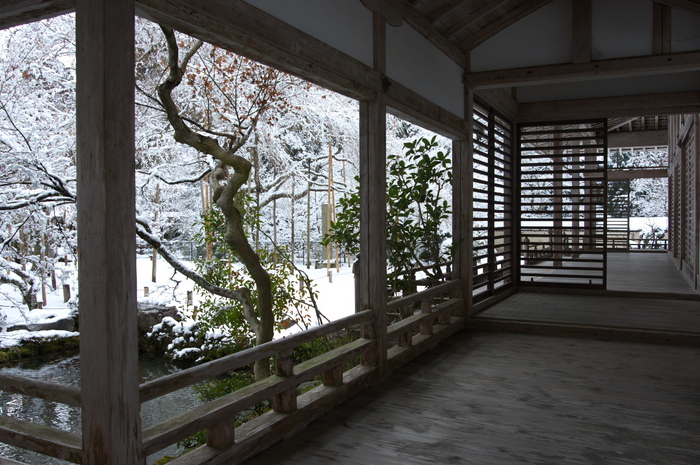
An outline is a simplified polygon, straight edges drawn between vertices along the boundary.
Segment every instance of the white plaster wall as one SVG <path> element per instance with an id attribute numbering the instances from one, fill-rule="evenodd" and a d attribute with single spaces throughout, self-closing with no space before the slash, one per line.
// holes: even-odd
<path id="1" fill-rule="evenodd" d="M 593 51 L 592 56 L 593 60 L 650 55 L 653 50 L 653 2 L 649 0 L 592 0 L 592 7 L 593 22 L 592 27 Z"/>
<path id="2" fill-rule="evenodd" d="M 501 31 L 472 50 L 471 55 L 471 72 L 481 71 L 571 62 L 572 61 L 572 0 L 555 0 L 505 29 Z"/>
<path id="3" fill-rule="evenodd" d="M 700 91 L 700 72 L 684 72 L 686 73 L 665 74 L 650 76 L 643 76 L 631 78 L 606 79 L 594 80 L 586 82 L 525 86 L 518 87 L 517 93 L 519 102 L 529 102 L 588 98 L 651 94 L 671 92 Z"/>
<path id="4" fill-rule="evenodd" d="M 700 50 L 700 16 L 687 13 L 681 10 L 674 9 L 672 12 L 672 20 L 671 31 L 672 41 L 671 48 L 672 52 L 678 52 Z"/>
<path id="5" fill-rule="evenodd" d="M 463 69 L 412 28 L 405 23 L 399 27 L 387 26 L 387 76 L 458 116 L 464 117 L 464 102 Z"/>
<path id="6" fill-rule="evenodd" d="M 248 3 L 345 53 L 369 66 L 373 66 L 372 37 L 372 13 L 357 0 L 245 0 Z"/>

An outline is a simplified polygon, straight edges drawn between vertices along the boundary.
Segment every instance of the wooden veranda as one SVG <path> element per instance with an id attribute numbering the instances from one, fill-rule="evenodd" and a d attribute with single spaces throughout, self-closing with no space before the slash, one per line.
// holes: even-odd
<path id="1" fill-rule="evenodd" d="M 81 389 L 0 376 L 1 389 L 81 407 L 81 435 L 0 415 L 0 441 L 86 465 L 143 465 L 146 457 L 198 431 L 207 430 L 207 444 L 172 462 L 180 465 L 240 463 L 276 443 L 280 444 L 251 463 L 636 463 L 699 463 L 700 410 L 697 334 L 675 335 L 667 341 L 617 342 L 621 336 L 696 331 L 698 301 L 660 274 L 642 289 L 615 288 L 615 257 L 607 250 L 606 153 L 609 148 L 666 147 L 669 153 L 668 259 L 695 293 L 700 284 L 700 0 L 597 1 L 593 0 L 301 0 L 4 0 L 0 6 L 1 29 L 71 12 L 76 12 L 78 244 L 81 251 L 80 277 Z M 165 377 L 140 384 L 138 373 L 135 272 L 134 15 L 147 18 L 346 95 L 359 101 L 360 143 L 361 251 L 356 315 Z M 454 253 L 450 281 L 389 303 L 386 294 L 386 116 L 388 111 L 452 139 Z M 276 375 L 158 425 L 142 429 L 140 403 L 269 357 L 277 357 Z M 291 352 L 298 345 L 344 330 L 359 331 L 360 338 L 304 363 L 295 364 Z M 272 400 L 273 410 L 242 426 L 235 426 L 235 415 L 264 400 Z M 512 333 L 522 329 L 508 309 L 527 314 L 526 333 L 548 326 L 551 337 Z M 300 395 L 296 387 L 317 376 L 323 384 Z M 387 313 L 411 308 L 409 317 L 390 324 Z M 635 266 L 625 279 L 640 284 L 646 271 Z M 577 304 L 582 310 L 608 305 L 608 311 L 577 313 Z M 281 443 L 321 416 L 296 439 Z M 667 126 L 637 124 L 644 121 L 667 121 Z M 609 341 L 563 336 L 596 336 Z"/>
<path id="2" fill-rule="evenodd" d="M 280 464 L 338 465 L 391 464 L 592 464 L 665 464 L 690 465 L 700 462 L 700 394 L 697 387 L 700 383 L 699 348 L 502 333 L 462 332 L 452 337 L 433 350 L 400 369 L 389 379 L 365 391 L 315 422 L 294 438 L 276 445 L 245 464 L 249 465 Z"/>

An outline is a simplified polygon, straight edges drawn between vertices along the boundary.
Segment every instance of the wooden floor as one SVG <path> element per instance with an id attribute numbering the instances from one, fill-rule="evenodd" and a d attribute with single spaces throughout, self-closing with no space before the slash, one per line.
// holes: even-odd
<path id="1" fill-rule="evenodd" d="M 294 438 L 280 443 L 246 463 L 250 465 L 323 464 L 360 465 L 407 464 L 699 464 L 700 458 L 700 348 L 562 338 L 521 334 L 460 332 L 434 350 L 401 368 L 388 380 L 363 392 L 315 422 Z"/>
<path id="2" fill-rule="evenodd" d="M 608 289 L 612 291 L 675 294 L 700 296 L 682 275 L 668 254 L 661 252 L 612 252 L 607 254 L 608 260 Z"/>
<path id="3" fill-rule="evenodd" d="M 664 253 L 610 253 L 609 260 L 608 291 L 590 292 L 567 291 L 556 293 L 534 292 L 520 292 L 478 314 L 470 324 L 472 329 L 521 332 L 644 342 L 700 345 L 700 294 L 696 293 L 677 269 L 668 255 Z"/>

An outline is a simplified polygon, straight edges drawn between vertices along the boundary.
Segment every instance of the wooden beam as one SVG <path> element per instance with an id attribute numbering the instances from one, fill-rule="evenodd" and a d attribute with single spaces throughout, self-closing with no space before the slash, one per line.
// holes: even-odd
<path id="1" fill-rule="evenodd" d="M 135 217 L 134 16 L 134 0 L 76 0 L 77 115 L 77 176 L 78 246 L 80 251 L 79 288 L 80 345 L 83 465 L 122 464 L 143 464 L 145 459 L 141 454 L 141 434 L 137 337 Z"/>
<path id="2" fill-rule="evenodd" d="M 75 10 L 75 0 L 3 0 L 0 4 L 0 29 L 8 28 L 69 13 Z"/>
<path id="3" fill-rule="evenodd" d="M 403 19 L 402 14 L 385 0 L 360 0 L 363 5 L 371 11 L 382 16 L 386 23 L 394 27 L 400 27 L 403 23 Z"/>
<path id="4" fill-rule="evenodd" d="M 467 59 L 465 53 L 449 41 L 444 35 L 437 31 L 430 21 L 418 14 L 414 8 L 407 4 L 405 0 L 383 0 L 389 5 L 399 11 L 406 23 L 412 27 L 443 53 L 465 70 L 467 66 Z"/>
<path id="5" fill-rule="evenodd" d="M 171 0 L 137 0 L 138 12 L 146 18 L 169 25 L 185 33 L 245 56 L 358 100 L 373 100 L 378 93 L 383 92 L 387 82 L 378 71 L 242 1 L 226 2 L 222 0 L 205 1 Z M 392 106 L 407 115 L 419 115 L 422 120 L 433 120 L 440 133 L 463 134 L 465 123 L 462 119 L 397 83 L 391 83 L 387 96 Z"/>
<path id="6" fill-rule="evenodd" d="M 457 46 L 462 50 L 469 50 L 474 48 L 502 30 L 551 2 L 553 0 L 526 0 L 517 7 L 493 22 L 482 28 Z"/>
<path id="7" fill-rule="evenodd" d="M 612 59 L 595 61 L 588 63 L 565 64 L 549 65 L 479 72 L 467 74 L 467 81 L 476 88 L 504 87 L 525 84 L 545 84 L 563 82 L 569 82 L 625 76 L 638 76 L 662 74 L 675 72 L 700 70 L 700 51 L 692 51 L 651 56 Z"/>
<path id="8" fill-rule="evenodd" d="M 608 132 L 608 148 L 639 147 L 647 147 L 666 146 L 668 143 L 668 131 L 664 130 L 652 130 L 648 131 Z"/>
<path id="9" fill-rule="evenodd" d="M 653 54 L 656 55 L 671 53 L 671 7 L 654 1 L 653 8 Z"/>
<path id="10" fill-rule="evenodd" d="M 609 170 L 607 173 L 607 180 L 612 181 L 637 179 L 668 178 L 668 168 L 657 168 L 655 169 L 636 169 L 614 170 Z"/>
<path id="11" fill-rule="evenodd" d="M 607 118 L 633 116 L 645 116 L 651 114 L 663 114 L 663 115 L 700 113 L 700 91 L 658 94 L 590 99 L 562 100 L 545 102 L 523 103 L 519 104 L 518 122 L 529 122 L 556 121 L 606 117 Z"/>
<path id="12" fill-rule="evenodd" d="M 591 0 L 573 0 L 573 52 L 572 50 L 573 63 L 589 63 L 592 59 L 592 13 Z"/>
<path id="13" fill-rule="evenodd" d="M 693 14 L 700 15 L 700 0 L 654 0 L 659 3 L 675 8 L 680 9 Z"/>
<path id="14" fill-rule="evenodd" d="M 518 105 L 517 101 L 516 101 L 508 90 L 504 89 L 481 89 L 478 91 L 474 92 L 476 97 L 489 105 L 506 117 L 514 121 L 517 119 Z"/>
<path id="15" fill-rule="evenodd" d="M 434 24 L 447 14 L 455 9 L 460 6 L 467 3 L 468 0 L 450 0 L 428 15 L 428 21 Z"/>
<path id="16" fill-rule="evenodd" d="M 449 138 L 463 138 L 467 134 L 468 125 L 466 120 L 445 110 L 438 105 L 417 94 L 399 83 L 389 80 L 390 84 L 386 92 L 386 102 L 388 112 Z"/>
<path id="17" fill-rule="evenodd" d="M 243 1 L 207 0 L 137 0 L 137 13 L 145 18 L 168 25 L 180 31 L 226 49 L 310 81 L 356 99 L 371 99 L 381 87 L 381 77 L 368 66 Z"/>
<path id="18" fill-rule="evenodd" d="M 502 1 L 488 1 L 475 10 L 471 11 L 465 19 L 456 23 L 445 31 L 444 35 L 449 38 L 451 38 L 460 33 L 467 30 L 471 30 L 478 21 L 489 14 L 503 7 L 504 6 Z"/>

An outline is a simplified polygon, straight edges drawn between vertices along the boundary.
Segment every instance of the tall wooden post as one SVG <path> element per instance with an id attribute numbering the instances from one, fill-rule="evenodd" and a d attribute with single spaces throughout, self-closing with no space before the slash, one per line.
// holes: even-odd
<path id="1" fill-rule="evenodd" d="M 380 92 L 374 101 L 360 101 L 360 240 L 359 287 L 360 309 L 372 309 L 374 313 L 374 323 L 365 335 L 377 340 L 377 352 L 373 361 L 378 367 L 380 376 L 385 375 L 386 358 L 386 327 L 387 323 L 386 310 L 386 146 L 386 96 Z M 383 74 L 385 70 L 385 45 L 386 25 L 383 18 L 375 13 L 374 18 L 374 67 Z"/>
<path id="2" fill-rule="evenodd" d="M 82 251 L 79 271 L 81 340 L 80 344 L 83 465 L 126 464 L 142 464 L 138 366 L 136 304 L 135 235 L 134 92 L 134 0 L 76 0 L 77 56 L 77 97 L 78 247 Z"/>
<path id="3" fill-rule="evenodd" d="M 473 269 L 473 142 L 472 124 L 468 124 L 469 131 L 465 139 L 453 141 L 453 184 L 452 188 L 453 202 L 453 240 L 460 245 L 454 250 L 452 275 L 463 281 L 458 297 L 463 297 L 465 306 L 462 314 L 467 317 L 472 309 Z M 469 122 L 473 117 L 473 93 L 470 87 L 465 86 L 465 117 Z"/>

